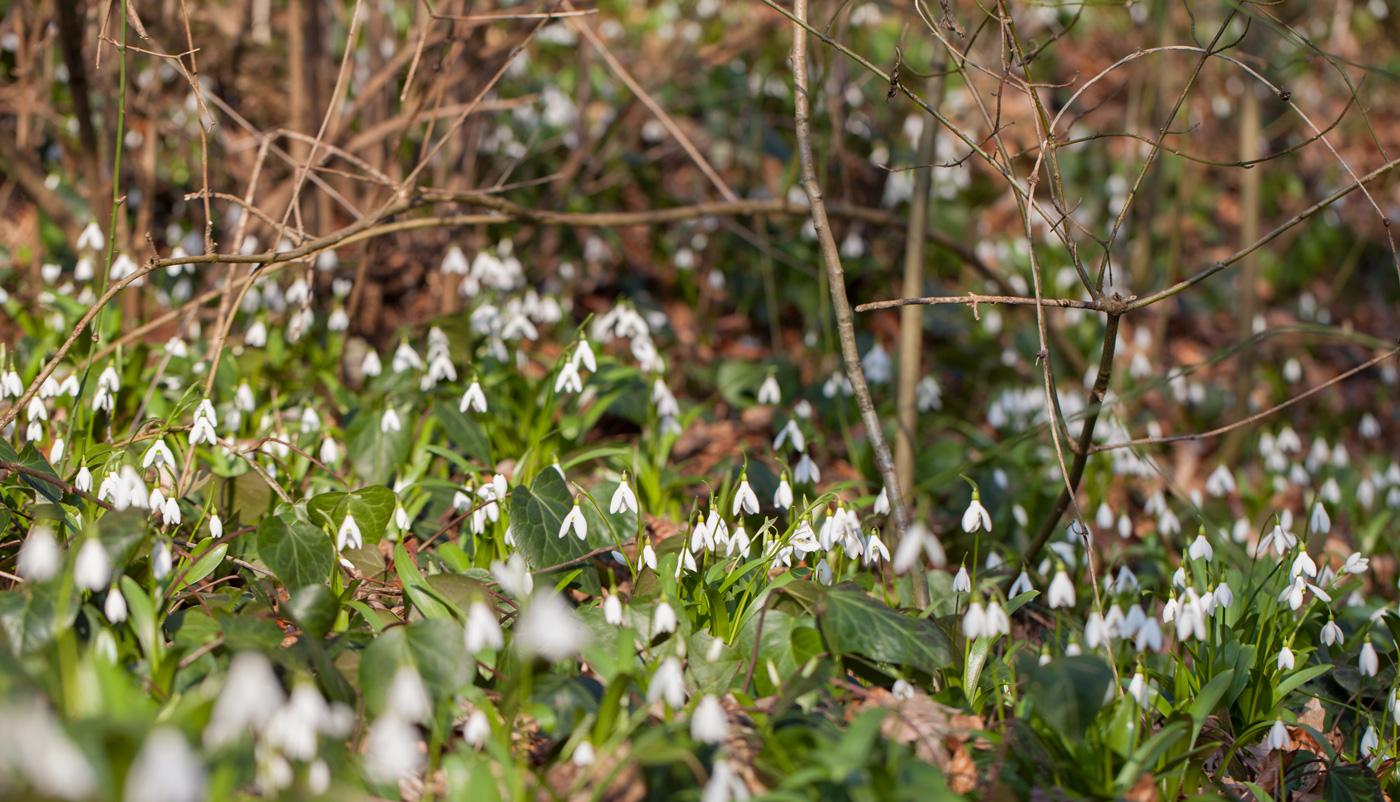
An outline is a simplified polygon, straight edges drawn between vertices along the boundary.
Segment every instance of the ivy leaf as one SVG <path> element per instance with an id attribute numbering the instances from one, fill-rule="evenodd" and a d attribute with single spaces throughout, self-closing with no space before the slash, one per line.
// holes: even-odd
<path id="1" fill-rule="evenodd" d="M 446 402 L 440 402 L 435 405 L 434 416 L 442 426 L 449 440 L 468 456 L 486 465 L 494 465 L 490 443 L 475 421 L 460 411 L 456 406 Z"/>
<path id="2" fill-rule="evenodd" d="M 376 485 L 349 492 L 329 492 L 314 497 L 307 503 L 313 521 L 319 523 L 324 520 L 332 531 L 338 531 L 347 514 L 352 514 L 366 544 L 377 544 L 383 536 L 397 503 L 397 498 L 389 487 Z"/>
<path id="3" fill-rule="evenodd" d="M 838 589 L 827 590 L 821 601 L 818 618 L 822 631 L 834 654 L 855 653 L 877 661 L 907 666 L 929 673 L 953 665 L 950 645 L 944 632 L 931 621 L 900 614 L 859 589 Z"/>
<path id="4" fill-rule="evenodd" d="M 415 667 L 434 701 L 439 703 L 450 698 L 461 688 L 472 681 L 473 664 L 466 653 L 460 626 L 449 620 L 431 619 L 388 628 L 365 649 L 359 665 L 360 686 L 368 709 L 377 716 L 384 711 L 394 675 L 400 666 Z"/>
<path id="5" fill-rule="evenodd" d="M 17 453 L 8 442 L 0 439 L 0 460 L 18 464 L 55 479 L 59 478 L 46 457 L 35 449 L 32 443 L 27 443 L 21 452 Z M 33 488 L 50 501 L 61 502 L 64 490 L 59 485 L 48 482 L 29 474 L 18 474 L 23 482 Z"/>
<path id="6" fill-rule="evenodd" d="M 334 565 L 336 556 L 334 546 L 327 534 L 310 520 L 305 501 L 292 505 L 280 504 L 274 515 L 265 518 L 256 533 L 258 553 L 262 560 L 287 589 L 294 590 L 307 585 L 324 583 Z"/>
<path id="7" fill-rule="evenodd" d="M 574 501 L 563 479 L 555 469 L 547 468 L 538 475 L 527 489 L 524 485 L 513 488 L 511 495 L 510 528 L 515 540 L 530 566 L 537 570 L 545 570 L 579 559 L 593 549 L 589 542 L 579 540 L 571 533 L 562 539 L 558 536 L 563 520 L 572 509 Z M 570 570 L 583 569 L 574 581 L 579 589 L 591 595 L 600 595 L 601 589 L 596 571 L 591 564 L 569 565 Z M 590 542 L 594 536 L 596 513 L 590 521 Z M 536 577 L 537 583 L 552 584 L 548 576 Z"/>
<path id="8" fill-rule="evenodd" d="M 1080 740 L 1093 719 L 1104 705 L 1105 695 L 1113 677 L 1111 669 L 1103 659 L 1089 655 L 1061 657 L 1030 671 L 1027 693 L 1036 711 L 1047 724 L 1071 743 Z"/>
<path id="9" fill-rule="evenodd" d="M 56 587 L 40 584 L 13 591 L 0 593 L 0 626 L 11 650 L 17 656 L 32 654 L 50 643 L 58 631 L 71 627 L 80 608 L 76 596 L 60 606 Z M 67 612 L 61 618 L 57 612 L 61 608 Z"/>
<path id="10" fill-rule="evenodd" d="M 381 429 L 382 414 L 369 410 L 362 410 L 350 421 L 346 431 L 347 448 L 354 467 L 361 478 L 373 484 L 385 484 L 391 479 L 408 456 L 413 436 L 413 420 L 401 420 L 400 430 L 385 432 Z"/>
<path id="11" fill-rule="evenodd" d="M 1330 767 L 1326 773 L 1321 798 L 1326 802 L 1380 802 L 1385 798 L 1375 772 L 1363 764 L 1343 764 Z"/>

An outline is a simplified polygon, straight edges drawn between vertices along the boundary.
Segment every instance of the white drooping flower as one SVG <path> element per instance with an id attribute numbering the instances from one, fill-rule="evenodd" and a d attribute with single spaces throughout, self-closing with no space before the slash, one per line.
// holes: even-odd
<path id="1" fill-rule="evenodd" d="M 514 642 L 525 654 L 538 656 L 552 662 L 564 659 L 577 653 L 588 641 L 587 628 L 563 599 L 552 592 L 545 591 L 533 596 L 525 611 L 521 615 L 514 629 Z"/>
<path id="2" fill-rule="evenodd" d="M 804 452 L 794 470 L 794 480 L 799 483 L 808 483 L 815 484 L 820 482 L 821 473 L 815 462 L 811 459 L 810 455 Z"/>
<path id="3" fill-rule="evenodd" d="M 627 477 L 624 473 L 610 501 L 610 514 L 619 514 L 625 510 L 634 513 L 638 513 L 638 503 L 635 495 L 628 484 Z"/>
<path id="4" fill-rule="evenodd" d="M 491 573 L 500 585 L 502 589 L 517 599 L 522 601 L 530 596 L 533 591 L 533 578 L 529 567 L 523 558 L 518 552 L 513 552 L 504 563 L 496 559 L 491 565 Z"/>
<path id="5" fill-rule="evenodd" d="M 473 602 L 469 608 L 464 628 L 464 643 L 468 653 L 474 655 L 486 648 L 498 650 L 504 646 L 503 634 L 495 614 L 485 602 L 478 600 Z"/>
<path id="6" fill-rule="evenodd" d="M 1292 670 L 1295 666 L 1295 656 L 1290 647 L 1286 645 L 1281 648 L 1276 661 L 1277 670 L 1281 671 L 1288 670 Z"/>
<path id="7" fill-rule="evenodd" d="M 491 724 L 485 713 L 480 710 L 474 710 L 463 727 L 463 738 L 467 743 L 475 748 L 480 748 L 491 733 Z"/>
<path id="8" fill-rule="evenodd" d="M 1047 602 L 1052 609 L 1062 607 L 1073 607 L 1076 603 L 1076 592 L 1074 584 L 1064 570 L 1059 570 L 1052 579 L 1047 595 Z"/>
<path id="9" fill-rule="evenodd" d="M 16 570 L 19 576 L 27 582 L 33 583 L 46 582 L 56 576 L 61 566 L 62 554 L 60 546 L 53 532 L 47 525 L 35 524 L 30 531 L 19 551 Z"/>
<path id="10" fill-rule="evenodd" d="M 1335 620 L 1329 619 L 1328 623 L 1324 625 L 1320 633 L 1320 638 L 1323 644 L 1328 646 L 1337 645 L 1342 645 L 1344 642 L 1344 636 L 1341 629 L 1335 622 Z"/>
<path id="11" fill-rule="evenodd" d="M 793 502 L 793 493 L 786 472 L 782 472 L 779 485 L 774 496 L 774 505 L 780 509 L 791 509 Z"/>
<path id="12" fill-rule="evenodd" d="M 664 658 L 653 674 L 646 695 L 648 704 L 652 704 L 659 700 L 664 700 L 672 709 L 679 709 L 684 705 L 686 693 L 685 691 L 682 665 L 675 656 Z"/>
<path id="13" fill-rule="evenodd" d="M 961 522 L 963 530 L 968 533 L 972 533 L 984 528 L 989 532 L 993 529 L 990 515 L 980 502 L 979 493 L 974 489 L 973 497 L 963 515 Z"/>
<path id="14" fill-rule="evenodd" d="M 1213 497 L 1222 497 L 1234 492 L 1236 488 L 1236 483 L 1233 475 L 1227 466 L 1220 464 L 1208 477 L 1205 485 L 1207 493 Z"/>
<path id="15" fill-rule="evenodd" d="M 1376 676 L 1379 669 L 1379 664 L 1378 655 L 1372 643 L 1368 640 L 1363 645 L 1359 653 L 1358 660 L 1358 667 L 1359 671 L 1362 676 Z"/>
<path id="16" fill-rule="evenodd" d="M 230 662 L 228 673 L 203 735 L 206 747 L 216 749 L 240 738 L 249 731 L 260 732 L 284 701 L 285 695 L 267 658 L 257 652 L 240 652 Z"/>
<path id="17" fill-rule="evenodd" d="M 677 617 L 673 607 L 667 601 L 662 600 L 655 607 L 652 618 L 652 635 L 675 632 L 678 624 Z"/>
<path id="18" fill-rule="evenodd" d="M 757 403 L 762 404 L 777 404 L 781 402 L 781 392 L 780 387 L 774 375 L 769 374 L 765 380 L 761 385 L 757 393 Z"/>
<path id="19" fill-rule="evenodd" d="M 479 413 L 483 413 L 487 412 L 487 404 L 480 383 L 474 379 L 461 399 L 459 406 L 459 411 L 464 413 L 471 409 Z"/>
<path id="20" fill-rule="evenodd" d="M 1318 500 L 1314 505 L 1309 521 L 1309 530 L 1314 533 L 1321 534 L 1326 534 L 1330 531 L 1331 523 L 1330 518 L 1323 503 Z"/>
<path id="21" fill-rule="evenodd" d="M 587 540 L 587 522 L 577 499 L 571 510 L 564 518 L 557 536 L 562 539 L 572 530 L 579 540 Z"/>
<path id="22" fill-rule="evenodd" d="M 402 431 L 402 424 L 400 418 L 396 411 L 393 407 L 389 407 L 383 414 L 381 418 L 380 425 L 381 432 L 385 433 Z"/>
<path id="23" fill-rule="evenodd" d="M 1213 559 L 1213 547 L 1202 532 L 1192 543 L 1187 552 L 1192 560 L 1203 560 L 1209 564 Z"/>
<path id="24" fill-rule="evenodd" d="M 360 549 L 363 545 L 362 533 L 352 513 L 347 513 L 336 533 L 336 545 L 337 551 L 343 551 L 347 548 Z"/>
<path id="25" fill-rule="evenodd" d="M 1350 554 L 1342 567 L 1341 573 L 1356 575 L 1365 573 L 1368 569 L 1369 559 L 1361 556 L 1358 551 Z"/>
<path id="26" fill-rule="evenodd" d="M 965 565 L 961 565 L 953 580 L 952 589 L 957 593 L 966 593 L 972 590 L 970 578 Z"/>
<path id="27" fill-rule="evenodd" d="M 378 782 L 391 783 L 416 774 L 426 761 L 426 753 L 420 751 L 418 745 L 422 739 L 417 728 L 413 724 L 391 714 L 379 717 L 371 725 L 364 744 L 365 769 L 370 778 Z"/>
<path id="28" fill-rule="evenodd" d="M 620 627 L 625 625 L 624 612 L 622 603 L 619 597 L 615 594 L 608 594 L 605 599 L 603 605 L 604 615 L 605 621 L 611 625 Z"/>
<path id="29" fill-rule="evenodd" d="M 564 361 L 554 384 L 554 393 L 579 392 L 583 391 L 583 383 L 577 367 L 572 361 Z"/>
<path id="30" fill-rule="evenodd" d="M 1008 598 L 1014 599 L 1018 595 L 1034 590 L 1033 584 L 1027 572 L 1022 571 L 1008 589 L 1007 594 Z"/>
<path id="31" fill-rule="evenodd" d="M 405 721 L 420 722 L 432 715 L 432 703 L 420 674 L 415 668 L 407 665 L 400 665 L 394 673 L 385 697 L 387 711 Z"/>
<path id="32" fill-rule="evenodd" d="M 129 768 L 124 784 L 123 797 L 124 802 L 197 802 L 205 796 L 205 772 L 202 763 L 179 732 L 172 727 L 161 726 L 151 732 Z"/>
<path id="33" fill-rule="evenodd" d="M 1148 689 L 1145 676 L 1139 670 L 1133 676 L 1129 684 L 1128 691 L 1128 695 L 1135 700 L 1139 707 L 1147 707 Z"/>
<path id="34" fill-rule="evenodd" d="M 108 554 L 101 541 L 94 537 L 88 537 L 79 550 L 74 566 L 74 580 L 77 587 L 83 590 L 96 591 L 106 587 L 111 577 L 111 566 Z"/>
<path id="35" fill-rule="evenodd" d="M 724 742 L 728 735 L 728 725 L 727 716 L 718 699 L 714 695 L 706 694 L 697 704 L 691 716 L 690 728 L 691 736 L 694 740 L 704 743 L 719 744 Z"/>
<path id="36" fill-rule="evenodd" d="M 742 512 L 752 515 L 759 513 L 759 502 L 747 479 L 746 473 L 741 476 L 741 481 L 733 502 L 732 515 L 737 516 Z"/>
<path id="37" fill-rule="evenodd" d="M 1272 726 L 1266 739 L 1266 746 L 1270 751 L 1285 749 L 1291 749 L 1293 745 L 1285 724 L 1280 720 L 1276 720 Z"/>
<path id="38" fill-rule="evenodd" d="M 126 601 L 119 588 L 115 584 L 108 589 L 104 605 L 104 616 L 113 624 L 120 623 L 126 620 L 128 612 Z"/>

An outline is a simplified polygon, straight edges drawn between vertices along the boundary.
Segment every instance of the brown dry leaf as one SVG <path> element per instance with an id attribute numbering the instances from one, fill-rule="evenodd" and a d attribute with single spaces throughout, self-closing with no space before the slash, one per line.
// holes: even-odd
<path id="1" fill-rule="evenodd" d="M 1127 793 L 1124 798 L 1129 802 L 1158 802 L 1159 796 L 1155 780 L 1151 773 L 1144 773 Z"/>
<path id="2" fill-rule="evenodd" d="M 1310 698 L 1306 704 L 1301 715 L 1298 718 L 1299 725 L 1309 727 L 1320 732 L 1323 730 L 1325 715 L 1321 702 L 1316 698 Z"/>
<path id="3" fill-rule="evenodd" d="M 881 722 L 881 732 L 887 738 L 902 743 L 914 743 L 919 757 L 947 771 L 956 751 L 960 750 L 972 731 L 983 729 L 984 723 L 980 717 L 964 715 L 959 710 L 935 702 L 922 692 L 901 700 L 887 693 L 875 697 L 878 704 L 894 711 Z"/>
<path id="4" fill-rule="evenodd" d="M 957 794 L 965 794 L 975 789 L 978 781 L 977 768 L 963 744 L 958 744 L 953 751 L 950 763 L 945 770 L 945 775 L 950 789 Z"/>

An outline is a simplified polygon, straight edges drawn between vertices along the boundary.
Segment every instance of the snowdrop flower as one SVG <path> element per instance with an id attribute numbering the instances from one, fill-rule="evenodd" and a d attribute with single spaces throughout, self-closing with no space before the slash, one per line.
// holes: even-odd
<path id="1" fill-rule="evenodd" d="M 27 582 L 45 582 L 56 576 L 60 567 L 62 555 L 60 547 L 51 529 L 47 525 L 39 524 L 32 528 L 19 552 L 17 563 L 17 571 L 20 577 Z"/>
<path id="2" fill-rule="evenodd" d="M 209 523 L 209 527 L 210 535 L 216 539 L 222 537 L 223 533 L 223 528 L 221 520 L 219 516 L 217 514 L 210 516 Z"/>
<path id="3" fill-rule="evenodd" d="M 1076 591 L 1073 583 L 1066 572 L 1062 568 L 1054 576 L 1048 590 L 1047 599 L 1049 606 L 1053 609 L 1063 607 L 1073 607 L 1076 603 Z"/>
<path id="4" fill-rule="evenodd" d="M 545 591 L 535 595 L 515 626 L 515 644 L 528 654 L 535 655 L 552 662 L 574 655 L 587 643 L 588 633 L 583 623 L 563 599 L 552 592 Z"/>
<path id="5" fill-rule="evenodd" d="M 805 451 L 805 438 L 797 424 L 795 419 L 790 418 L 774 440 L 773 447 L 775 451 L 781 450 L 786 442 L 790 441 L 794 450 L 800 452 Z"/>
<path id="6" fill-rule="evenodd" d="M 814 570 L 814 575 L 818 583 L 829 587 L 833 582 L 833 572 L 827 560 L 823 557 Z"/>
<path id="7" fill-rule="evenodd" d="M 394 373 L 402 373 L 410 369 L 421 370 L 424 366 L 423 360 L 407 341 L 403 339 L 398 346 L 391 360 L 391 368 Z"/>
<path id="8" fill-rule="evenodd" d="M 596 758 L 596 752 L 591 742 L 587 741 L 583 741 L 575 748 L 570 761 L 576 766 L 581 768 L 591 765 Z"/>
<path id="9" fill-rule="evenodd" d="M 680 709 L 685 703 L 685 691 L 682 665 L 675 656 L 664 658 L 652 676 L 646 695 L 648 704 L 653 704 L 659 700 L 663 700 L 673 709 Z"/>
<path id="10" fill-rule="evenodd" d="M 491 572 L 493 576 L 505 591 L 519 600 L 529 597 L 533 590 L 533 578 L 528 565 L 519 553 L 515 551 L 504 563 L 498 560 L 493 561 L 491 565 Z"/>
<path id="11" fill-rule="evenodd" d="M 261 731 L 285 700 L 284 692 L 266 657 L 257 652 L 240 652 L 230 663 L 228 673 L 203 735 L 205 746 L 214 749 L 237 740 L 250 730 Z"/>
<path id="12" fill-rule="evenodd" d="M 1356 575 L 1364 573 L 1368 570 L 1369 559 L 1361 556 L 1358 551 L 1350 554 L 1342 567 L 1342 573 Z"/>
<path id="13" fill-rule="evenodd" d="M 417 728 L 395 715 L 391 714 L 379 717 L 371 724 L 365 740 L 365 769 L 370 778 L 378 782 L 390 783 L 415 775 L 426 761 L 426 755 L 417 748 L 422 739 Z"/>
<path id="14" fill-rule="evenodd" d="M 641 563 L 653 571 L 657 571 L 657 557 L 653 547 L 649 542 L 643 546 L 641 557 Z"/>
<path id="15" fill-rule="evenodd" d="M 480 748 L 491 733 L 490 721 L 481 710 L 475 710 L 469 717 L 463 728 L 463 738 L 467 743 L 475 748 Z"/>
<path id="16" fill-rule="evenodd" d="M 865 543 L 864 550 L 864 561 L 867 566 L 890 560 L 890 554 L 886 546 L 876 533 L 872 531 Z"/>
<path id="17" fill-rule="evenodd" d="M 1234 598 L 1232 590 L 1226 582 L 1221 582 L 1213 591 L 1214 602 L 1221 607 L 1227 609 L 1233 604 Z"/>
<path id="18" fill-rule="evenodd" d="M 1297 537 L 1286 531 L 1280 523 L 1276 523 L 1274 529 L 1260 544 L 1260 549 L 1267 549 L 1271 544 L 1277 556 L 1282 557 L 1290 549 L 1297 545 Z"/>
<path id="19" fill-rule="evenodd" d="M 596 358 L 586 337 L 580 337 L 571 360 L 576 369 L 581 366 L 593 373 L 597 373 Z"/>
<path id="20" fill-rule="evenodd" d="M 781 391 L 778 383 L 774 375 L 770 373 L 760 387 L 757 393 L 757 404 L 778 404 L 781 400 Z"/>
<path id="21" fill-rule="evenodd" d="M 604 601 L 603 606 L 605 621 L 612 625 L 621 627 L 625 624 L 623 612 L 623 607 L 620 598 L 614 594 L 608 594 Z"/>
<path id="22" fill-rule="evenodd" d="M 461 399 L 459 406 L 459 411 L 464 413 L 471 409 L 479 413 L 484 413 L 488 410 L 483 391 L 478 381 L 474 379 Z"/>
<path id="23" fill-rule="evenodd" d="M 1330 532 L 1331 523 L 1330 518 L 1323 503 L 1319 501 L 1315 503 L 1309 521 L 1309 528 L 1311 532 L 1325 534 Z"/>
<path id="24" fill-rule="evenodd" d="M 1145 676 L 1139 671 L 1132 676 L 1128 688 L 1128 695 L 1135 700 L 1139 707 L 1147 707 L 1148 689 Z"/>
<path id="25" fill-rule="evenodd" d="M 610 506 L 610 514 L 616 515 L 625 510 L 634 513 L 638 513 L 638 503 L 635 495 L 628 485 L 626 473 L 624 473 L 611 499 Z"/>
<path id="26" fill-rule="evenodd" d="M 194 753 L 178 730 L 168 726 L 161 726 L 151 732 L 130 766 L 125 779 L 123 798 L 126 802 L 197 802 L 205 797 L 205 773 L 201 761 Z"/>
<path id="27" fill-rule="evenodd" d="M 1379 738 L 1373 726 L 1368 726 L 1360 745 L 1361 753 L 1368 759 L 1376 755 L 1380 747 L 1380 743 Z"/>
<path id="28" fill-rule="evenodd" d="M 1317 576 L 1317 569 L 1316 565 L 1309 555 L 1304 551 L 1300 551 L 1292 565 L 1289 572 L 1290 579 L 1297 579 L 1300 575 L 1304 575 L 1314 578 Z"/>
<path id="29" fill-rule="evenodd" d="M 361 364 L 361 370 L 364 375 L 368 377 L 376 377 L 382 374 L 382 362 L 376 351 L 368 350 Z"/>
<path id="30" fill-rule="evenodd" d="M 973 601 L 969 605 L 964 617 L 962 626 L 965 637 L 971 640 L 975 640 L 984 634 L 986 619 L 986 614 L 981 602 Z"/>
<path id="31" fill-rule="evenodd" d="M 1320 632 L 1320 638 L 1323 643 L 1328 646 L 1344 644 L 1344 636 L 1342 631 L 1332 618 L 1326 623 Z"/>
<path id="32" fill-rule="evenodd" d="M 182 516 L 177 499 L 173 498 L 166 499 L 160 508 L 163 524 L 167 526 L 179 526 L 182 520 Z"/>
<path id="33" fill-rule="evenodd" d="M 984 528 L 989 532 L 993 529 L 990 515 L 980 502 L 978 490 L 974 489 L 971 502 L 963 514 L 961 521 L 963 530 L 968 533 L 972 533 Z"/>
<path id="34" fill-rule="evenodd" d="M 344 551 L 347 547 L 358 549 L 362 547 L 363 543 L 361 531 L 352 514 L 347 513 L 337 532 L 336 539 L 337 551 Z"/>
<path id="35" fill-rule="evenodd" d="M 154 578 L 159 582 L 169 575 L 173 567 L 173 560 L 169 546 L 164 540 L 157 540 L 152 548 L 151 559 L 151 568 Z"/>
<path id="36" fill-rule="evenodd" d="M 872 512 L 877 515 L 888 515 L 890 511 L 890 506 L 888 496 L 887 488 L 882 487 L 881 491 L 875 500 Z"/>
<path id="37" fill-rule="evenodd" d="M 1286 645 L 1281 648 L 1276 663 L 1278 671 L 1291 670 L 1295 667 L 1295 656 L 1290 647 Z"/>
<path id="38" fill-rule="evenodd" d="M 799 483 L 807 483 L 816 484 L 820 482 L 820 471 L 816 464 L 805 451 L 801 457 L 794 471 L 794 480 Z"/>
<path id="39" fill-rule="evenodd" d="M 1194 560 L 1199 559 L 1209 563 L 1213 560 L 1213 548 L 1203 533 L 1200 533 L 1190 546 L 1188 552 L 1190 558 Z"/>
<path id="40" fill-rule="evenodd" d="M 396 411 L 393 407 L 389 407 L 382 415 L 380 423 L 381 432 L 385 433 L 401 431 L 402 427 L 400 418 Z"/>
<path id="41" fill-rule="evenodd" d="M 692 739 L 704 743 L 717 744 L 722 743 L 727 739 L 728 733 L 727 716 L 719 701 L 715 696 L 708 694 L 702 697 L 691 716 L 690 729 Z"/>
<path id="42" fill-rule="evenodd" d="M 1007 594 L 1009 598 L 1013 599 L 1022 594 L 1033 590 L 1033 584 L 1027 572 L 1022 571 L 1008 589 Z"/>
<path id="43" fill-rule="evenodd" d="M 1358 667 L 1359 671 L 1362 676 L 1374 676 L 1378 673 L 1379 667 L 1378 655 L 1372 643 L 1368 640 L 1363 645 L 1359 653 L 1358 660 Z"/>
<path id="44" fill-rule="evenodd" d="M 584 387 L 576 365 L 571 362 L 565 361 L 557 377 L 554 386 L 554 393 L 575 392 L 581 392 Z"/>
<path id="45" fill-rule="evenodd" d="M 756 495 L 749 484 L 746 474 L 741 474 L 741 481 L 733 502 L 732 515 L 738 516 L 741 511 L 751 515 L 759 513 L 759 503 Z"/>
<path id="46" fill-rule="evenodd" d="M 1293 745 L 1288 733 L 1287 728 L 1281 720 L 1276 720 L 1272 726 L 1266 739 L 1266 745 L 1269 750 L 1274 750 L 1291 749 Z M 1291 363 L 1296 365 L 1296 360 L 1290 360 Z"/>
<path id="47" fill-rule="evenodd" d="M 1236 482 L 1229 468 L 1221 463 L 1209 476 L 1206 483 L 1206 492 L 1213 497 L 1222 497 L 1236 491 Z"/>
<path id="48" fill-rule="evenodd" d="M 675 632 L 678 624 L 676 614 L 672 606 L 663 599 L 657 605 L 654 610 L 652 620 L 652 635 Z"/>
<path id="49" fill-rule="evenodd" d="M 1160 651 L 1163 644 L 1163 635 L 1155 617 L 1147 617 L 1138 631 L 1135 638 L 1135 648 L 1139 653 L 1147 650 Z"/>
<path id="50" fill-rule="evenodd" d="M 266 345 L 268 333 L 265 323 L 261 320 L 257 320 L 246 331 L 244 337 L 244 345 L 250 348 L 262 348 Z"/>
<path id="51" fill-rule="evenodd" d="M 94 537 L 89 537 L 84 542 L 78 553 L 74 566 L 74 582 L 81 590 L 96 591 L 106 587 L 111 577 L 111 566 L 108 554 L 100 541 Z"/>
<path id="52" fill-rule="evenodd" d="M 470 605 L 464 627 L 464 644 L 468 653 L 474 655 L 487 648 L 498 650 L 504 646 L 503 634 L 496 617 L 490 606 L 480 600 L 476 600 Z"/>
<path id="53" fill-rule="evenodd" d="M 558 536 L 562 539 L 572 530 L 579 540 L 586 540 L 587 534 L 587 522 L 580 507 L 578 498 L 576 498 L 572 509 L 562 521 Z"/>
<path id="54" fill-rule="evenodd" d="M 952 586 L 955 593 L 964 593 L 972 591 L 970 578 L 964 564 L 962 565 L 954 578 Z"/>
<path id="55" fill-rule="evenodd" d="M 95 251 L 101 251 L 105 245 L 105 237 L 98 223 L 94 220 L 89 222 L 82 231 L 75 244 L 75 250 L 80 251 L 88 250 Z"/>
<path id="56" fill-rule="evenodd" d="M 793 492 L 788 480 L 787 472 L 781 474 L 780 482 L 774 496 L 774 505 L 780 509 L 786 510 L 791 508 L 793 503 Z"/>
<path id="57" fill-rule="evenodd" d="M 341 457 L 340 449 L 339 445 L 335 439 L 331 437 L 327 437 L 322 441 L 319 451 L 319 457 L 322 463 L 330 467 L 335 467 L 339 464 Z"/>

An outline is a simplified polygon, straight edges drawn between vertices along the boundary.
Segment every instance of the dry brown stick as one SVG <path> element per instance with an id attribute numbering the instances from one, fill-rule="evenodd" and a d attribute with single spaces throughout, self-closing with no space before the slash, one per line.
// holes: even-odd
<path id="1" fill-rule="evenodd" d="M 1317 385 L 1272 407 L 1245 418 L 1218 428 L 1204 432 L 1180 435 L 1138 439 L 1124 442 L 1091 446 L 1090 454 L 1130 447 L 1207 439 L 1219 436 L 1235 429 L 1255 423 L 1332 386 L 1399 354 L 1400 348 L 1395 348 L 1347 371 L 1327 381 Z"/>
<path id="2" fill-rule="evenodd" d="M 920 305 L 971 305 L 974 309 L 981 304 L 993 305 L 1034 306 L 1080 309 L 1101 312 L 1102 304 L 1092 301 L 1083 301 L 1070 299 L 1048 298 L 1037 299 L 1032 297 L 1018 296 L 986 295 L 970 293 L 964 296 L 914 297 L 864 303 L 855 307 L 855 311 L 864 312 L 889 308 Z"/>
<path id="3" fill-rule="evenodd" d="M 877 467 L 883 479 L 895 528 L 894 547 L 903 538 L 909 527 L 909 514 L 905 505 L 894 462 L 864 376 L 856 341 L 852 312 L 847 295 L 839 251 L 830 226 L 821 189 L 817 181 L 811 140 L 810 101 L 807 67 L 806 28 L 801 24 L 795 24 L 791 60 L 795 89 L 795 120 L 800 182 L 807 196 L 826 271 L 847 377 L 851 384 Z M 927 578 L 922 569 L 911 572 L 915 603 L 921 610 L 929 605 Z M 799 23 L 806 21 L 807 0 L 794 0 L 794 15 Z"/>
<path id="4" fill-rule="evenodd" d="M 701 171 L 728 201 L 738 200 L 737 196 L 666 111 L 633 77 L 611 52 L 590 26 L 577 18 L 569 17 L 570 24 L 583 35 L 599 53 L 614 73 L 652 113 L 663 126 L 677 141 Z M 571 11 L 576 10 L 569 0 L 564 0 L 563 7 Z"/>
<path id="5" fill-rule="evenodd" d="M 109 511 L 113 510 L 112 505 L 99 499 L 64 480 L 19 463 L 4 460 L 0 460 L 0 470 L 8 470 L 28 476 L 42 482 L 56 486 L 71 494 L 80 496 Z"/>

